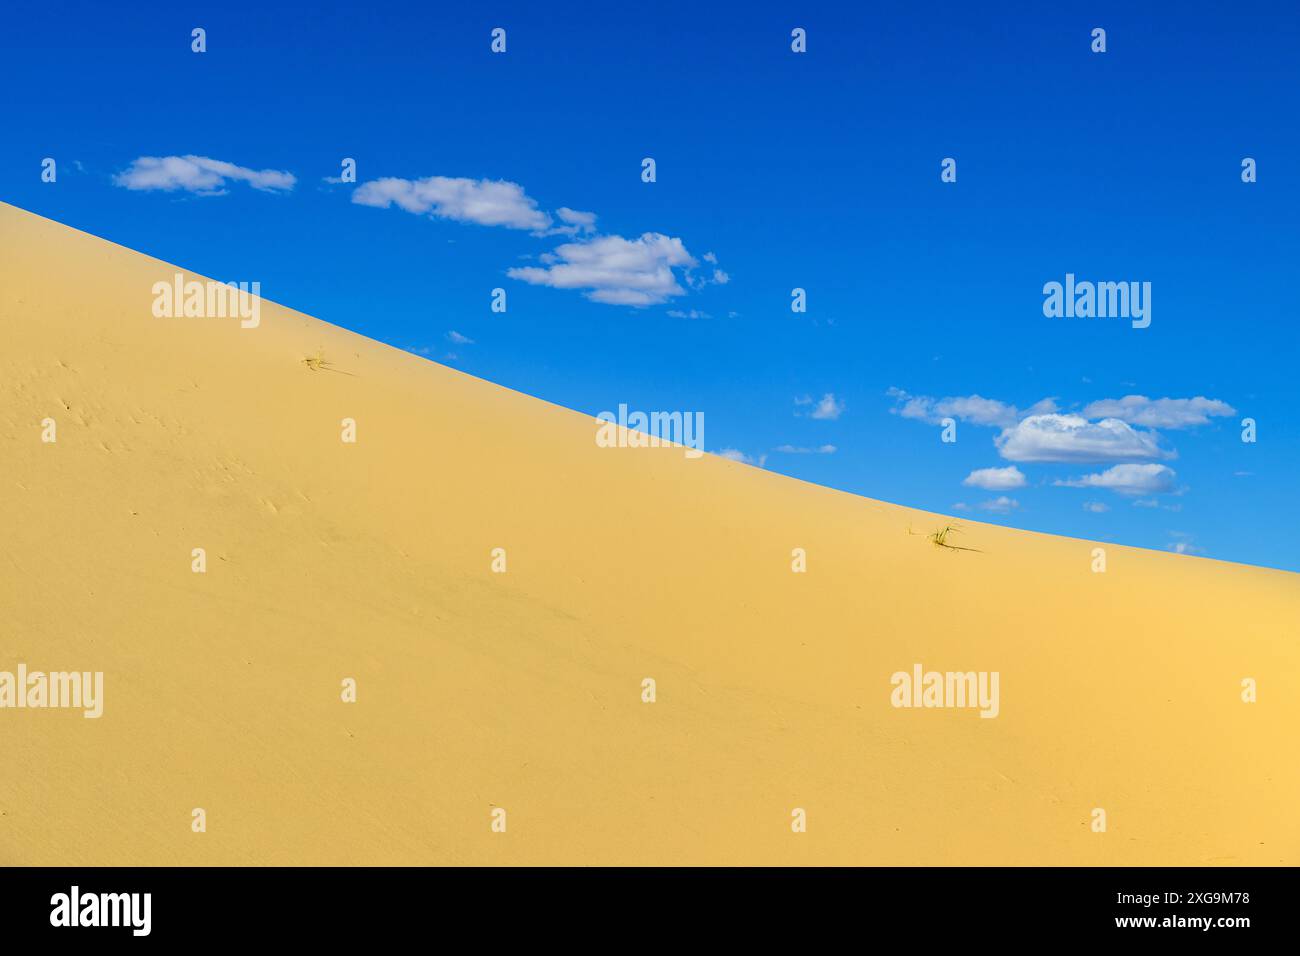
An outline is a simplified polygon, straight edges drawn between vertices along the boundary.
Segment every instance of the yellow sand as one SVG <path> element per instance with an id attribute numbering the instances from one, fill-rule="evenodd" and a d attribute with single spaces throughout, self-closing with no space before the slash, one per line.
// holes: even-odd
<path id="1" fill-rule="evenodd" d="M 154 318 L 152 283 L 171 280 L 175 267 L 0 204 L 0 670 L 103 670 L 105 714 L 97 721 L 70 710 L 0 710 L 0 864 L 1300 864 L 1300 586 L 1296 574 L 1108 545 L 1106 573 L 1092 573 L 1092 543 L 967 522 L 960 542 L 982 553 L 942 551 L 907 530 L 932 531 L 946 519 L 793 480 L 712 456 L 688 461 L 680 449 L 599 449 L 593 419 L 434 364 L 265 301 L 257 330 L 230 319 Z M 892 708 L 890 675 L 918 663 L 929 669 L 999 671 L 1001 716 L 981 720 L 973 710 Z M 491 549 L 506 548 L 508 572 L 491 572 Z M 357 443 L 341 442 L 341 418 L 357 420 Z M 1258 703 L 1242 703 L 1241 680 L 1258 681 Z M 191 571 L 192 548 L 207 549 L 207 573 Z M 807 549 L 808 572 L 791 572 L 793 548 Z M 507 809 L 506 833 L 491 832 L 493 807 Z M 1107 811 L 1107 833 L 1091 832 L 1093 807 Z M 807 811 L 807 833 L 791 832 L 792 809 Z M 57 420 L 57 443 L 40 441 L 44 418 Z M 358 702 L 341 701 L 343 679 L 357 680 Z M 645 677 L 657 681 L 657 702 L 641 702 Z M 206 810 L 207 832 L 192 832 L 192 809 Z"/>

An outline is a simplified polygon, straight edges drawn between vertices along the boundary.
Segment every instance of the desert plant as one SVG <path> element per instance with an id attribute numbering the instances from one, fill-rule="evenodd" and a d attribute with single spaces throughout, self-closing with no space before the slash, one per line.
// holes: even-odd
<path id="1" fill-rule="evenodd" d="M 965 551 L 980 552 L 981 549 L 959 546 L 948 542 L 949 535 L 962 533 L 960 526 L 956 524 L 950 524 L 925 535 L 935 547 L 943 548 L 956 551 Z M 909 534 L 918 535 L 923 533 L 913 531 L 909 524 Z"/>
<path id="2" fill-rule="evenodd" d="M 315 356 L 306 357 L 301 361 L 313 370 L 330 370 L 330 363 L 323 358 L 323 349 L 318 347 Z"/>

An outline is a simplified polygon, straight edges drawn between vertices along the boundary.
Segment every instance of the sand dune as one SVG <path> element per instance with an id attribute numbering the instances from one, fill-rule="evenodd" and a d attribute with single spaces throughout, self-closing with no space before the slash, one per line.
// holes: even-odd
<path id="1" fill-rule="evenodd" d="M 826 489 L 711 456 L 690 460 L 678 449 L 599 449 L 593 419 L 462 374 L 265 301 L 257 329 L 231 319 L 155 318 L 151 288 L 182 270 L 11 207 L 0 205 L 0 667 L 104 672 L 103 716 L 90 720 L 74 709 L 0 708 L 0 864 L 1300 864 L 1300 768 L 1294 738 L 1300 723 L 1300 581 L 1295 574 L 1108 545 L 1106 573 L 1091 571 L 1093 543 L 965 522 L 964 553 L 934 548 L 922 535 L 947 519 Z M 1000 673 L 999 713 L 891 706 L 891 674 L 931 669 Z M 791 572 L 792 548 L 807 549 L 807 573 Z M 1258 681 L 1258 703 L 1241 701 L 1242 679 Z M 492 832 L 493 808 L 507 810 L 507 832 Z M 1106 809 L 1107 832 L 1092 832 L 1092 809 Z M 807 833 L 792 832 L 792 809 L 806 810 Z M 356 420 L 357 442 L 341 441 L 342 419 Z M 356 679 L 357 702 L 341 701 L 343 679 Z M 492 572 L 494 548 L 506 549 L 507 573 Z M 192 809 L 204 808 L 207 832 L 192 832 Z M 642 679 L 656 680 L 656 702 L 642 702 Z M 206 573 L 192 571 L 193 549 L 206 550 Z M 57 442 L 42 442 L 44 419 L 55 420 Z"/>

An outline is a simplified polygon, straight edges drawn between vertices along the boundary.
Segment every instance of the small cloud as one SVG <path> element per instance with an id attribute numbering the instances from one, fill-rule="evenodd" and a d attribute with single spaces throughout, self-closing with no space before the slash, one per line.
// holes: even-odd
<path id="1" fill-rule="evenodd" d="M 680 239 L 657 233 L 646 233 L 632 240 L 617 236 L 600 236 L 587 241 L 562 244 L 548 257 L 541 257 L 548 267 L 516 267 L 506 271 L 509 277 L 532 284 L 561 289 L 582 290 L 589 300 L 609 304 L 640 306 L 659 304 L 674 296 L 685 294 L 673 269 L 692 267 L 697 264 Z"/>
<path id="2" fill-rule="evenodd" d="M 981 509 L 1000 514 L 1007 514 L 1019 507 L 1019 501 L 1005 496 L 1001 496 L 978 504 Z"/>
<path id="3" fill-rule="evenodd" d="M 159 157 L 142 156 L 134 160 L 126 170 L 116 175 L 113 180 L 116 185 L 134 191 L 169 191 L 183 190 L 199 195 L 221 195 L 227 193 L 227 181 L 243 181 L 256 190 L 271 192 L 293 190 L 297 178 L 285 171 L 269 170 L 257 170 L 202 156 L 186 155 Z"/>
<path id="4" fill-rule="evenodd" d="M 710 314 L 706 312 L 694 309 L 686 310 L 675 310 L 667 310 L 667 315 L 674 318 L 693 319 L 691 320 L 702 319 L 707 319 L 712 318 Z"/>
<path id="5" fill-rule="evenodd" d="M 748 455 L 737 449 L 731 448 L 725 448 L 715 453 L 720 457 L 744 464 L 753 465 L 759 467 L 763 467 L 767 457 L 765 454 L 755 458 Z"/>
<path id="6" fill-rule="evenodd" d="M 1166 545 L 1167 549 L 1175 553 L 1189 555 L 1204 553 L 1202 549 L 1196 546 L 1192 543 L 1192 536 L 1185 532 L 1171 531 L 1170 534 L 1175 540 Z"/>
<path id="7" fill-rule="evenodd" d="M 953 509 L 957 511 L 969 511 L 969 506 L 964 502 L 958 502 L 953 505 Z"/>
<path id="8" fill-rule="evenodd" d="M 700 289 L 712 285 L 726 285 L 730 280 L 729 274 L 719 268 L 713 269 L 711 276 L 696 276 L 688 269 L 685 275 L 686 284 L 693 289 Z"/>
<path id="9" fill-rule="evenodd" d="M 1083 509 L 1092 513 L 1103 513 L 1110 510 L 1109 506 L 1104 503 L 1091 501 L 1083 502 Z"/>
<path id="10" fill-rule="evenodd" d="M 453 343 L 460 345 L 474 344 L 474 340 L 454 330 L 452 330 L 446 333 L 446 338 Z"/>
<path id="11" fill-rule="evenodd" d="M 787 444 L 773 449 L 775 452 L 789 454 L 834 454 L 837 450 L 837 446 L 830 444 L 825 444 L 815 447 L 794 446 Z"/>
<path id="12" fill-rule="evenodd" d="M 1009 466 L 1004 468 L 985 468 L 972 471 L 963 482 L 964 485 L 989 490 L 1007 490 L 1024 487 L 1026 483 L 1025 475 L 1015 466 Z"/>
<path id="13" fill-rule="evenodd" d="M 565 207 L 561 207 L 556 210 L 556 216 L 566 225 L 554 227 L 544 234 L 549 235 L 573 235 L 586 234 L 594 232 L 597 217 L 595 213 L 578 211 Z"/>
<path id="14" fill-rule="evenodd" d="M 1049 413 L 1057 411 L 1054 400 L 1048 398 L 1042 399 L 1028 409 L 1022 410 L 1013 405 L 974 394 L 969 396 L 937 399 L 929 396 L 917 396 L 895 387 L 890 387 L 885 394 L 895 399 L 895 406 L 890 413 L 938 425 L 945 417 L 987 427 L 1011 427 L 1027 415 Z"/>
<path id="15" fill-rule="evenodd" d="M 806 416 L 819 420 L 835 420 L 839 418 L 845 409 L 844 403 L 837 400 L 832 393 L 827 393 L 818 401 L 814 401 L 809 395 L 799 396 L 794 399 L 794 404 L 798 407 L 813 406 Z M 796 411 L 796 415 L 802 414 Z"/>
<path id="16" fill-rule="evenodd" d="M 1132 424 L 1153 428 L 1182 429 L 1207 424 L 1211 417 L 1221 417 L 1235 414 L 1235 408 L 1222 401 L 1209 399 L 1202 396 L 1188 399 L 1165 398 L 1153 400 L 1141 395 L 1128 395 L 1123 398 L 1095 401 L 1084 408 L 1082 414 L 1089 418 L 1113 418 Z"/>
<path id="17" fill-rule="evenodd" d="M 1086 475 L 1076 479 L 1058 480 L 1053 483 L 1058 486 L 1084 488 L 1102 488 L 1126 495 L 1160 494 L 1173 492 L 1175 472 L 1166 466 L 1158 464 L 1119 464 L 1099 473 Z"/>
<path id="18" fill-rule="evenodd" d="M 1160 509 L 1176 513 L 1182 511 L 1182 505 L 1176 502 L 1165 504 L 1154 498 L 1148 499 L 1139 499 L 1132 502 L 1133 506 L 1148 509 Z"/>
<path id="19" fill-rule="evenodd" d="M 408 212 L 473 224 L 539 231 L 547 229 L 552 223 L 551 217 L 538 208 L 535 200 L 528 196 L 521 185 L 509 181 L 432 176 L 414 181 L 391 177 L 369 181 L 357 187 L 352 194 L 352 202 L 378 208 L 387 208 L 394 205 Z"/>

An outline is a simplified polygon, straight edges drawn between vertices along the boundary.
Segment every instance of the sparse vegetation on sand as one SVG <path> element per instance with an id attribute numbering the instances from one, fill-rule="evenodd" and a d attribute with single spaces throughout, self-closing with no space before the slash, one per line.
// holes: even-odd
<path id="1" fill-rule="evenodd" d="M 962 533 L 960 525 L 950 524 L 925 535 L 936 547 L 957 551 L 969 551 L 982 553 L 981 549 L 959 546 L 948 542 L 949 535 Z M 923 533 L 913 531 L 909 524 L 909 534 L 918 535 Z"/>
<path id="2" fill-rule="evenodd" d="M 301 360 L 309 369 L 316 370 L 323 370 L 335 372 L 346 375 L 354 374 L 337 368 L 323 356 L 323 349 L 318 347 L 315 355 L 306 357 Z"/>
<path id="3" fill-rule="evenodd" d="M 315 355 L 303 358 L 302 361 L 309 368 L 313 370 L 330 370 L 331 366 L 329 362 L 323 358 L 323 349 L 318 347 Z"/>

